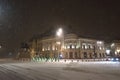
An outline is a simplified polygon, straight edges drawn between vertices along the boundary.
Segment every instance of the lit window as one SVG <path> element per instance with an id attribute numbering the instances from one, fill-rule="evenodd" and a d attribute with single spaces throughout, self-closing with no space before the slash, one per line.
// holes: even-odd
<path id="1" fill-rule="evenodd" d="M 72 44 L 72 48 L 75 48 L 74 44 L 73 46 Z"/>
<path id="2" fill-rule="evenodd" d="M 56 49 L 57 51 L 57 46 Z"/>
<path id="3" fill-rule="evenodd" d="M 100 50 L 103 48 L 99 47 Z"/>
<path id="4" fill-rule="evenodd" d="M 66 49 L 66 46 L 64 46 L 64 49 Z"/>
<path id="5" fill-rule="evenodd" d="M 70 47 L 71 46 L 67 46 L 68 50 Z"/>
<path id="6" fill-rule="evenodd" d="M 115 51 L 115 55 L 117 55 L 117 51 Z"/>
<path id="7" fill-rule="evenodd" d="M 102 44 L 102 41 L 97 41 L 97 44 Z"/>
<path id="8" fill-rule="evenodd" d="M 85 49 L 87 49 L 87 45 L 85 45 Z"/>
<path id="9" fill-rule="evenodd" d="M 120 50 L 119 49 L 116 50 L 119 54 Z"/>
<path id="10" fill-rule="evenodd" d="M 44 48 L 41 50 L 44 51 Z"/>
<path id="11" fill-rule="evenodd" d="M 54 46 L 53 48 L 52 46 L 52 50 L 55 50 Z"/>
<path id="12" fill-rule="evenodd" d="M 80 46 L 77 45 L 76 48 L 78 49 Z"/>
<path id="13" fill-rule="evenodd" d="M 50 47 L 48 47 L 48 50 L 50 50 Z"/>
<path id="14" fill-rule="evenodd" d="M 56 44 L 60 45 L 62 43 L 60 42 L 56 42 Z"/>

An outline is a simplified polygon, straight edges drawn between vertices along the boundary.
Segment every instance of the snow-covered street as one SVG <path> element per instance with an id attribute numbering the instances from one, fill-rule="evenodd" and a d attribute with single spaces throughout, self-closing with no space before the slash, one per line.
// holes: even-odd
<path id="1" fill-rule="evenodd" d="M 78 62 L 70 63 L 58 63 L 40 62 L 28 62 L 20 63 L 22 62 L 16 63 L 17 62 L 12 63 L 12 62 L 10 63 L 1 63 L 0 66 L 0 80 L 120 80 L 120 63 L 118 62 L 82 62 L 76 63 Z"/>

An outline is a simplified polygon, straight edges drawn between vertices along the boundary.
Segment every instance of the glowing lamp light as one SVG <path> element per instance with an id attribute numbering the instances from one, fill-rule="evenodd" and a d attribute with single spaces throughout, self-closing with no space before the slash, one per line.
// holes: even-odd
<path id="1" fill-rule="evenodd" d="M 62 33 L 62 28 L 59 28 L 58 32 Z"/>
<path id="2" fill-rule="evenodd" d="M 106 52 L 109 56 L 110 53 L 110 50 L 106 50 Z"/>
<path id="3" fill-rule="evenodd" d="M 56 33 L 57 36 L 61 36 L 63 32 L 62 28 L 59 28 Z"/>
<path id="4" fill-rule="evenodd" d="M 57 36 L 60 36 L 62 34 L 59 32 L 57 32 Z"/>
<path id="5" fill-rule="evenodd" d="M 71 46 L 67 46 L 68 50 L 70 47 Z"/>
<path id="6" fill-rule="evenodd" d="M 78 45 L 76 46 L 77 50 L 80 46 Z"/>

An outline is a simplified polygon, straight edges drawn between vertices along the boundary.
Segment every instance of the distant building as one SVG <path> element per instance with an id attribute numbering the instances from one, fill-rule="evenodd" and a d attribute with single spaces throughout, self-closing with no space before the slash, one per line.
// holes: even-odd
<path id="1" fill-rule="evenodd" d="M 112 57 L 120 57 L 120 41 L 118 40 L 114 40 L 113 42 L 109 43 L 107 49 L 106 48 L 106 53 Z M 109 47 L 109 48 L 108 49 L 108 47 Z"/>
<path id="2" fill-rule="evenodd" d="M 31 58 L 36 56 L 40 57 L 53 58 L 72 59 L 89 59 L 100 58 L 104 58 L 106 57 L 104 41 L 92 39 L 87 38 L 83 38 L 79 37 L 75 34 L 66 34 L 62 37 L 58 37 L 60 38 L 53 36 L 48 36 L 46 37 L 33 39 L 30 43 L 29 41 L 30 51 L 30 53 L 29 53 L 31 56 Z"/>
<path id="3" fill-rule="evenodd" d="M 28 59 L 32 58 L 30 52 L 31 54 L 30 49 L 28 43 L 24 43 L 26 42 L 22 43 L 21 42 L 21 47 L 19 48 L 18 53 L 16 57 L 17 59 L 21 59 L 28 58 Z"/>

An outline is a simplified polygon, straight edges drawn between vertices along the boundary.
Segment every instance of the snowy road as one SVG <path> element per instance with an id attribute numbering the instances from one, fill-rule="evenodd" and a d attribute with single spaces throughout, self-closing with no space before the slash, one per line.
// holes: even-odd
<path id="1" fill-rule="evenodd" d="M 120 80 L 120 63 L 110 62 L 87 62 L 71 63 L 48 63 L 32 62 L 24 63 L 4 63 L 0 64 L 0 80 Z"/>

